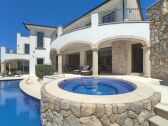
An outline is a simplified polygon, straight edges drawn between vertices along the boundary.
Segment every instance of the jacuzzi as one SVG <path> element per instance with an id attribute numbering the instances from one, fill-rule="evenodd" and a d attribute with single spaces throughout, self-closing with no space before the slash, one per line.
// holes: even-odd
<path id="1" fill-rule="evenodd" d="M 149 124 L 148 119 L 154 115 L 154 106 L 159 103 L 161 98 L 160 93 L 154 92 L 154 90 L 150 87 L 138 80 L 134 79 L 128 79 L 120 78 L 120 79 L 113 77 L 96 77 L 90 76 L 92 77 L 77 77 L 61 78 L 57 80 L 51 82 L 47 84 L 42 87 L 41 112 L 42 122 L 43 126 L 51 125 L 64 126 L 108 126 L 115 125 L 120 126 L 142 125 Z"/>

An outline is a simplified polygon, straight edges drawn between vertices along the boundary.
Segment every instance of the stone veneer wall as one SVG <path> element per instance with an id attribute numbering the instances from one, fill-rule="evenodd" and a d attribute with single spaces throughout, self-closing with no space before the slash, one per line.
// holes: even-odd
<path id="1" fill-rule="evenodd" d="M 45 87 L 44 85 L 42 88 L 41 110 L 41 117 L 42 125 L 45 126 L 149 126 L 149 124 L 148 119 L 153 116 L 155 115 L 154 112 L 154 106 L 158 103 L 159 103 L 161 98 L 160 93 L 154 93 L 150 98 L 140 101 L 134 103 L 116 104 L 99 104 L 79 103 L 67 100 L 62 99 L 55 97 L 50 94 L 46 92 Z"/>
<path id="2" fill-rule="evenodd" d="M 112 44 L 112 73 L 116 75 L 116 74 L 123 75 L 127 74 L 127 63 L 128 59 L 127 54 L 127 42 L 123 41 L 119 42 L 116 42 Z"/>
<path id="3" fill-rule="evenodd" d="M 151 62 L 151 76 L 156 78 L 167 79 L 168 77 L 168 4 L 167 0 L 160 0 L 159 2 L 152 6 L 148 9 L 148 17 L 150 22 L 151 40 L 151 58 L 150 56 Z"/>

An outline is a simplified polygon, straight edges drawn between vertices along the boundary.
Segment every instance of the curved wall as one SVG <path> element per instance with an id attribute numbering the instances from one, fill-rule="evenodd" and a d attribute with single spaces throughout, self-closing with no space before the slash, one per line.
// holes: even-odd
<path id="1" fill-rule="evenodd" d="M 148 119 L 155 115 L 154 110 L 154 106 L 160 102 L 161 97 L 160 93 L 154 92 L 148 87 L 147 87 L 140 82 L 136 81 L 138 88 L 134 91 L 126 94 L 107 96 L 93 96 L 71 93 L 63 90 L 58 87 L 58 82 L 61 80 L 56 80 L 43 86 L 41 92 L 42 96 L 41 101 L 41 109 L 42 125 L 45 126 L 51 125 L 62 126 L 114 126 L 112 125 L 119 126 L 138 126 L 136 125 L 148 126 L 149 124 Z M 147 91 L 146 90 L 150 91 L 147 93 L 142 93 Z M 143 92 L 141 91 L 143 87 Z"/>
<path id="2" fill-rule="evenodd" d="M 125 23 L 116 23 L 111 24 L 101 25 L 94 27 L 93 26 L 89 28 L 79 30 L 66 34 L 60 36 L 51 43 L 51 49 L 61 49 L 63 46 L 68 44 L 69 43 L 78 42 L 76 41 L 80 42 L 80 41 L 88 43 L 89 42 L 93 44 L 96 44 L 109 39 L 113 40 L 114 39 L 131 39 L 131 38 L 139 40 L 145 42 L 146 45 L 150 46 L 150 36 L 149 23 L 145 22 L 129 22 Z"/>

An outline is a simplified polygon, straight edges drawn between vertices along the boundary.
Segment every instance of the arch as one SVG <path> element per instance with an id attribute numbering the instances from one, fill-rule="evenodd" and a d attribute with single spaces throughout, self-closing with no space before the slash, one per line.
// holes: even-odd
<path id="1" fill-rule="evenodd" d="M 142 37 L 136 36 L 131 36 L 123 35 L 119 35 L 121 36 L 116 36 L 105 38 L 97 42 L 98 47 L 103 43 L 109 41 L 113 42 L 123 40 L 130 40 L 139 42 L 145 47 L 149 47 L 150 46 L 150 42 L 146 39 Z"/>
<path id="2" fill-rule="evenodd" d="M 89 45 L 91 48 L 92 43 L 91 42 L 78 40 L 79 41 L 75 41 L 69 42 L 65 44 L 59 48 L 60 52 L 61 52 L 66 48 L 69 46 L 73 45 L 74 44 L 78 44 Z"/>

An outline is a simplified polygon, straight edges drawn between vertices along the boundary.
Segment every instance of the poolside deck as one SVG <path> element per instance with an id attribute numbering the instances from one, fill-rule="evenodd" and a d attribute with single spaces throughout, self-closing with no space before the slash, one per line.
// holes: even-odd
<path id="1" fill-rule="evenodd" d="M 148 78 L 137 76 L 132 76 L 124 75 L 126 76 L 113 75 L 115 76 L 102 75 L 102 77 L 109 77 L 121 79 L 136 80 L 141 82 L 142 84 L 147 85 L 153 88 L 154 90 L 155 91 L 160 92 L 162 96 L 161 102 L 167 104 L 168 104 L 168 86 L 161 85 L 161 82 L 162 80 L 150 78 Z M 29 95 L 36 98 L 41 99 L 41 89 L 42 83 L 38 82 L 40 81 L 36 81 L 32 84 L 26 84 L 26 80 L 27 79 L 23 80 L 20 84 L 21 89 Z M 81 75 L 65 74 L 66 75 L 62 76 L 63 78 L 76 77 L 74 76 L 78 77 Z M 54 78 L 51 76 L 49 80 L 50 81 L 51 81 L 55 79 L 56 79 L 58 78 Z M 45 83 L 48 83 L 45 81 L 44 79 Z"/>

